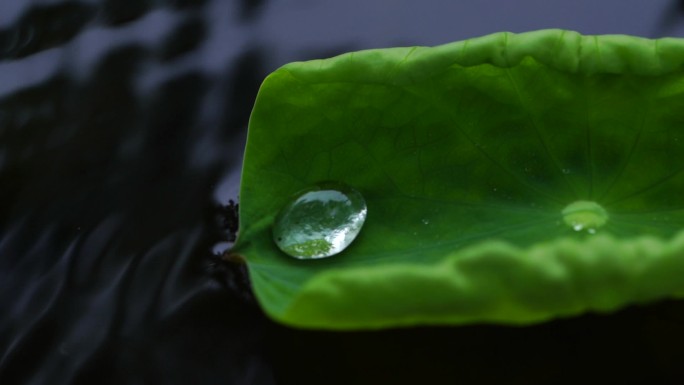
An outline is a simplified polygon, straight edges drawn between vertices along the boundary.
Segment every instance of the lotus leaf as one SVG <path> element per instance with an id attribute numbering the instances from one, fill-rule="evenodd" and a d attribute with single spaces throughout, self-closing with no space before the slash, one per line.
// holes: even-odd
<path id="1" fill-rule="evenodd" d="M 588 36 L 565 30 L 545 30 L 519 34 L 499 33 L 435 47 L 407 47 L 352 52 L 329 59 L 290 63 L 272 73 L 262 84 L 251 116 L 241 184 L 239 237 L 231 253 L 245 257 L 256 296 L 265 311 L 276 320 L 296 327 L 334 329 L 366 329 L 428 324 L 501 323 L 528 324 L 588 312 L 609 312 L 627 305 L 684 296 L 684 39 L 666 38 L 655 40 L 620 35 Z M 272 225 L 278 212 L 296 193 L 322 181 L 339 181 L 359 190 L 367 202 L 366 224 L 354 242 L 342 253 L 324 260 L 295 260 L 280 251 L 272 239 Z"/>

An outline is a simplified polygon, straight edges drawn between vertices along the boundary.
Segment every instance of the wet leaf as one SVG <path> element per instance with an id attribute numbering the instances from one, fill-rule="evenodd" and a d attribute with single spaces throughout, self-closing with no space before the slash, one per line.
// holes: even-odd
<path id="1" fill-rule="evenodd" d="M 240 233 L 233 252 L 245 256 L 257 298 L 267 313 L 279 321 L 301 327 L 344 329 L 391 327 L 418 324 L 456 324 L 482 322 L 524 324 L 591 311 L 607 312 L 627 305 L 684 294 L 684 88 L 684 39 L 651 40 L 626 36 L 583 36 L 571 31 L 547 30 L 521 34 L 501 33 L 436 47 L 397 48 L 354 52 L 329 59 L 288 64 L 271 74 L 262 85 L 251 117 L 241 186 Z M 339 181 L 361 192 L 367 204 L 367 220 L 355 241 L 342 253 L 326 260 L 295 260 L 285 255 L 271 239 L 275 217 L 293 195 L 322 181 Z"/>

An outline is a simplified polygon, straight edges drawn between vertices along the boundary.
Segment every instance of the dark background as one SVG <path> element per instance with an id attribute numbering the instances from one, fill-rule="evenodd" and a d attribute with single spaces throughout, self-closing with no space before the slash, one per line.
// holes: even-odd
<path id="1" fill-rule="evenodd" d="M 393 383 L 529 384 L 584 383 L 681 383 L 684 352 L 684 304 L 673 301 L 632 307 L 611 315 L 589 315 L 527 327 L 477 326 L 340 333 L 293 330 L 270 322 L 252 300 L 239 267 L 219 261 L 213 254 L 226 248 L 234 222 L 230 208 L 220 208 L 238 197 L 240 165 L 248 118 L 259 84 L 269 72 L 289 61 L 327 57 L 350 50 L 405 45 L 434 45 L 500 31 L 520 32 L 543 28 L 567 28 L 586 34 L 624 33 L 648 37 L 684 36 L 684 5 L 671 0 L 480 0 L 476 1 L 270 0 L 41 0 L 0 0 L 0 384 L 370 384 Z"/>

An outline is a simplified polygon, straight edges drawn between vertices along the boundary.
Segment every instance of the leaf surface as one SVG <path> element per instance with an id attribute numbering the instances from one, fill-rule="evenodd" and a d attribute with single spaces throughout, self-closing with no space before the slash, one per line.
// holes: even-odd
<path id="1" fill-rule="evenodd" d="M 353 52 L 329 59 L 287 64 L 270 75 L 262 85 L 250 120 L 240 196 L 240 233 L 233 252 L 245 256 L 257 298 L 270 317 L 300 327 L 339 329 L 379 328 L 420 324 L 457 324 L 479 322 L 524 324 L 591 311 L 610 311 L 626 305 L 684 294 L 684 71 L 684 40 L 674 38 L 651 40 L 627 36 L 583 36 L 571 31 L 546 30 L 521 34 L 501 33 L 435 47 L 394 48 Z M 324 180 L 343 182 L 362 192 L 368 207 L 367 221 L 355 242 L 341 254 L 325 260 L 303 261 L 288 258 L 272 241 L 273 219 L 293 194 Z M 562 209 L 579 200 L 598 202 L 610 217 L 595 233 L 576 231 L 563 220 Z"/>

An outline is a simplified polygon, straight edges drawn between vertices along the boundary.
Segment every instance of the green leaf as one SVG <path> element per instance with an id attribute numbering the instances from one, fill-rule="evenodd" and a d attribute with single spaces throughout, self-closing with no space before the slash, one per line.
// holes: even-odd
<path id="1" fill-rule="evenodd" d="M 501 33 L 436 47 L 393 48 L 355 52 L 324 60 L 290 63 L 271 74 L 263 83 L 251 117 L 242 178 L 240 209 L 241 230 L 233 252 L 246 258 L 256 296 L 266 312 L 277 321 L 300 327 L 340 329 L 378 328 L 420 324 L 458 324 L 478 322 L 525 324 L 590 311 L 609 312 L 625 305 L 684 295 L 684 84 L 684 39 L 651 40 L 626 36 L 583 36 L 571 31 L 547 30 L 521 34 Z M 295 193 L 324 180 L 343 182 L 359 191 L 367 201 L 367 220 L 356 240 L 343 252 L 326 260 L 294 260 L 279 250 L 272 238 L 273 219 Z"/>

